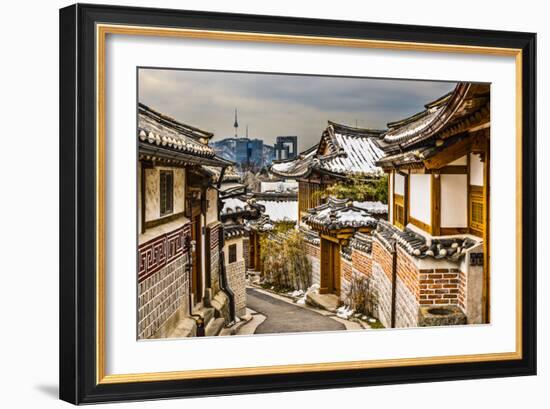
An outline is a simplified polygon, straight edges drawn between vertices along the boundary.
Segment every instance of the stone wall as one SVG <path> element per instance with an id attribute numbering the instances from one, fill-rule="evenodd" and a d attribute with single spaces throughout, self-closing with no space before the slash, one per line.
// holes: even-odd
<path id="1" fill-rule="evenodd" d="M 220 289 L 219 280 L 219 267 L 220 259 L 219 236 L 221 224 L 217 222 L 207 226 L 206 232 L 209 236 L 208 240 L 210 244 L 210 248 L 209 252 L 210 260 L 209 259 L 210 267 L 210 278 L 211 282 L 207 283 L 207 287 L 211 287 L 213 295 L 217 293 Z"/>
<path id="2" fill-rule="evenodd" d="M 312 272 L 311 283 L 313 285 L 320 285 L 320 246 L 309 243 L 306 243 L 306 253 L 311 265 Z"/>
<path id="3" fill-rule="evenodd" d="M 396 278 L 395 311 L 395 327 L 399 328 L 404 327 L 414 327 L 418 326 L 419 312 L 419 305 L 418 300 L 414 294 L 410 290 L 406 283 L 398 275 Z"/>
<path id="4" fill-rule="evenodd" d="M 377 240 L 373 238 L 372 257 L 372 274 L 371 278 L 373 287 L 377 293 L 378 297 L 377 317 L 385 327 L 391 327 L 391 309 L 392 287 L 392 254 Z"/>
<path id="5" fill-rule="evenodd" d="M 395 292 L 395 327 L 414 327 L 419 326 L 420 308 L 433 306 L 442 307 L 452 307 L 457 306 L 466 313 L 468 283 L 466 274 L 462 273 L 459 267 L 452 264 L 445 260 L 425 259 L 421 260 L 410 255 L 398 245 L 395 250 L 396 263 Z M 392 282 L 393 255 L 376 236 L 373 240 L 372 257 L 372 282 L 378 294 L 379 310 L 378 317 L 384 326 L 391 326 Z"/>
<path id="6" fill-rule="evenodd" d="M 139 246 L 138 253 L 139 264 L 138 281 L 138 338 L 142 339 L 147 338 L 164 337 L 172 328 L 179 318 L 189 313 L 189 250 L 187 246 L 185 237 L 189 234 L 189 226 L 187 225 L 169 233 L 161 235 Z"/>
<path id="7" fill-rule="evenodd" d="M 419 294 L 420 290 L 419 283 L 419 273 L 417 268 L 410 256 L 403 251 L 400 247 L 396 247 L 396 254 L 397 259 L 396 268 L 396 283 L 395 306 L 395 327 L 413 327 L 418 326 L 419 306 Z"/>
<path id="8" fill-rule="evenodd" d="M 246 283 L 245 279 L 246 267 L 244 259 L 240 259 L 233 263 L 227 265 L 226 270 L 229 286 L 234 294 L 236 316 L 241 317 L 245 315 L 246 311 Z"/>
<path id="9" fill-rule="evenodd" d="M 347 298 L 348 298 L 350 286 L 352 281 L 352 264 L 351 260 L 349 260 L 341 256 L 341 263 L 340 261 L 341 268 L 341 272 L 340 299 L 345 303 Z"/>

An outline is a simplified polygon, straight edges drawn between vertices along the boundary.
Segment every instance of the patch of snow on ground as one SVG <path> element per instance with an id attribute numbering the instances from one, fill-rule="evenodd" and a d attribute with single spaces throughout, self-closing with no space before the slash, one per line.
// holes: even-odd
<path id="1" fill-rule="evenodd" d="M 340 307 L 336 310 L 336 313 L 337 317 L 344 319 L 348 319 L 354 314 L 354 310 L 345 305 Z"/>
<path id="2" fill-rule="evenodd" d="M 302 292 L 302 296 L 295 302 L 300 305 L 304 305 L 306 304 L 307 296 L 308 294 L 317 293 L 318 293 L 319 289 L 319 285 L 318 284 L 314 284 L 308 288 L 305 292 L 305 293 L 301 290 L 297 290 Z"/>

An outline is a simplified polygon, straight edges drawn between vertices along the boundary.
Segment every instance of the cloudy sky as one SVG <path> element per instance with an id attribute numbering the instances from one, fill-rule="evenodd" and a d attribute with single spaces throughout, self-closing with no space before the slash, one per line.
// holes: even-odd
<path id="1" fill-rule="evenodd" d="M 239 136 L 244 136 L 248 125 L 249 137 L 263 139 L 266 143 L 273 144 L 277 135 L 297 135 L 300 152 L 318 142 L 328 120 L 352 126 L 382 129 L 387 122 L 397 120 L 423 110 L 424 104 L 441 96 L 454 88 L 455 83 L 417 81 L 265 74 L 236 73 L 204 71 L 151 69 L 139 69 L 139 100 L 152 108 L 186 123 L 214 133 L 216 141 L 234 135 L 234 110 L 238 109 Z"/>

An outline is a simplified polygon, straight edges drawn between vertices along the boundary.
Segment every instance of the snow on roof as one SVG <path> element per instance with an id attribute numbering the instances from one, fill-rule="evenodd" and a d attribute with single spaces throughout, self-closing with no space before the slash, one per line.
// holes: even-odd
<path id="1" fill-rule="evenodd" d="M 354 206 L 351 202 L 344 199 L 336 199 L 329 197 L 326 203 L 319 206 L 313 209 L 308 210 L 308 215 L 304 216 L 304 221 L 309 225 L 315 228 L 338 229 L 349 227 L 357 228 L 362 227 L 375 227 L 378 221 L 370 215 L 366 210 Z"/>
<path id="2" fill-rule="evenodd" d="M 278 201 L 266 201 L 262 200 L 257 202 L 259 204 L 265 207 L 265 214 L 269 216 L 270 219 L 276 222 L 285 221 L 289 221 L 296 222 L 298 218 L 298 203 L 296 200 Z"/>
<path id="3" fill-rule="evenodd" d="M 298 189 L 298 183 L 293 180 L 289 181 L 281 181 L 269 182 L 263 181 L 261 182 L 260 191 L 263 192 L 273 191 L 278 192 L 284 192 L 288 190 L 294 190 Z"/>
<path id="4" fill-rule="evenodd" d="M 326 158 L 320 157 L 320 167 L 334 173 L 372 175 L 379 175 L 383 174 L 383 170 L 376 165 L 376 162 L 383 157 L 383 152 L 374 141 L 372 137 L 360 135 L 336 133 L 335 131 L 334 136 L 335 145 L 340 148 L 340 152 L 336 155 Z"/>
<path id="5" fill-rule="evenodd" d="M 297 158 L 281 162 L 277 162 L 272 164 L 269 171 L 276 175 L 284 177 L 300 177 L 308 173 L 310 165 L 317 151 L 318 144 L 299 154 Z"/>
<path id="6" fill-rule="evenodd" d="M 387 214 L 388 212 L 388 205 L 383 203 L 379 201 L 373 202 L 375 201 L 368 201 L 360 202 L 354 201 L 353 206 L 360 208 L 365 210 L 371 214 L 377 214 L 375 215 L 383 214 Z"/>
<path id="7" fill-rule="evenodd" d="M 228 199 L 224 199 L 223 202 L 222 214 L 224 214 L 230 212 L 236 212 L 240 210 L 245 210 L 245 209 L 250 207 L 247 202 L 244 201 L 238 198 L 230 198 Z"/>
<path id="8" fill-rule="evenodd" d="M 190 154 L 207 157 L 214 157 L 215 154 L 211 147 L 206 144 L 199 141 L 199 139 L 209 139 L 212 134 L 179 122 L 156 111 L 142 104 L 139 104 L 138 121 L 138 139 L 142 142 Z"/>

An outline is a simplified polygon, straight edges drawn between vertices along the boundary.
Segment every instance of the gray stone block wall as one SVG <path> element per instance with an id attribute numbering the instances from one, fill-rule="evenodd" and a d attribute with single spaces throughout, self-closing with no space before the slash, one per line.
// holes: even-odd
<path id="1" fill-rule="evenodd" d="M 230 288 L 234 294 L 236 314 L 238 318 L 246 314 L 246 282 L 245 278 L 246 270 L 245 259 L 241 259 L 233 263 L 226 265 L 226 270 L 228 282 Z"/>
<path id="2" fill-rule="evenodd" d="M 419 308 L 419 304 L 416 298 L 399 277 L 396 277 L 396 297 L 395 326 L 399 328 L 402 327 L 414 327 L 418 326 Z"/>
<path id="3" fill-rule="evenodd" d="M 187 270 L 188 256 L 185 252 L 183 255 L 150 276 L 138 284 L 138 338 L 142 339 L 153 337 L 161 329 L 165 331 L 164 327 L 167 322 L 176 312 L 181 311 L 188 312 L 189 289 L 189 275 Z"/>
<path id="4" fill-rule="evenodd" d="M 380 264 L 373 260 L 372 267 L 371 284 L 376 292 L 378 297 L 377 317 L 384 326 L 388 328 L 391 326 L 391 295 L 392 293 L 391 282 L 388 277 L 384 272 Z"/>

